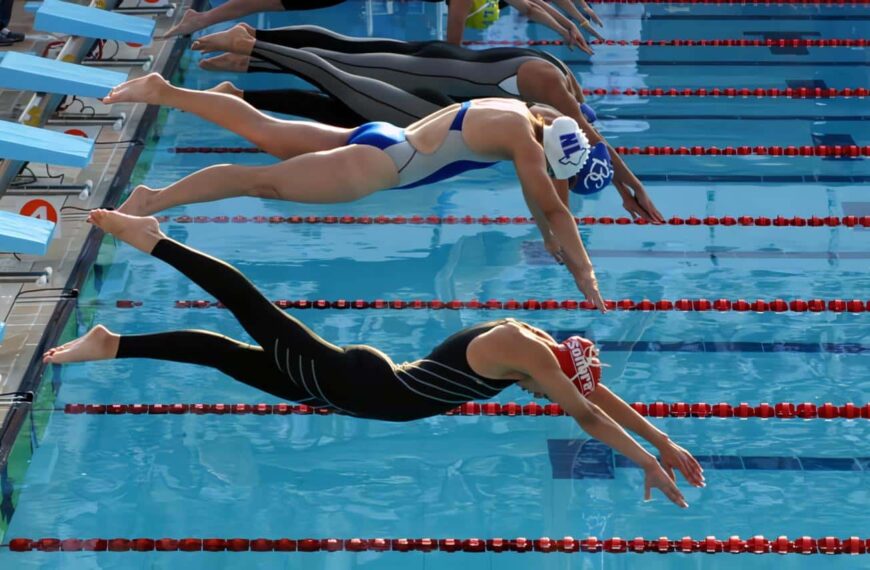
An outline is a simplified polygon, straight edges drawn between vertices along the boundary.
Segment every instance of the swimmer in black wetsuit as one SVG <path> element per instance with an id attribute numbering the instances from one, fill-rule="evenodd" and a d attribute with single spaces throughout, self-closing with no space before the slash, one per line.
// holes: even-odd
<path id="1" fill-rule="evenodd" d="M 173 266 L 222 303 L 260 346 L 249 345 L 210 332 L 191 330 L 141 335 L 116 335 L 99 326 L 81 338 L 44 353 L 44 362 L 57 364 L 118 358 L 151 358 L 213 367 L 239 381 L 281 398 L 356 417 L 392 421 L 409 421 L 442 413 L 470 400 L 490 398 L 515 383 L 532 392 L 542 393 L 565 409 L 585 431 L 627 456 L 645 469 L 647 498 L 652 487 L 661 489 L 676 505 L 688 506 L 674 482 L 673 469 L 678 469 L 693 486 L 704 486 L 703 470 L 691 454 L 671 440 L 600 383 L 600 364 L 592 342 L 575 336 L 559 344 L 543 331 L 509 318 L 469 327 L 448 338 L 423 359 L 398 365 L 377 349 L 363 345 L 339 347 L 329 343 L 269 301 L 238 270 L 225 263 L 165 237 L 155 219 L 95 209 L 88 220 L 122 241 Z M 662 464 L 639 445 L 622 427 L 641 435 L 659 449 Z"/>
<path id="2" fill-rule="evenodd" d="M 500 8 L 510 5 L 532 21 L 543 24 L 561 35 L 569 47 L 576 46 L 591 55 L 591 50 L 574 22 L 543 0 L 447 0 L 448 14 L 447 41 L 458 46 L 462 42 L 464 27 L 484 27 L 497 20 Z M 345 0 L 229 0 L 219 6 L 203 12 L 187 9 L 179 23 L 170 28 L 163 38 L 190 34 L 211 25 L 240 18 L 255 13 L 318 9 L 334 6 Z M 552 0 L 582 27 L 599 39 L 603 39 L 599 33 L 594 31 L 589 21 L 578 9 L 574 2 L 601 27 L 602 23 L 585 0 Z M 480 18 L 482 9 L 487 11 L 488 18 Z M 424 0 L 437 3 L 443 0 Z"/>

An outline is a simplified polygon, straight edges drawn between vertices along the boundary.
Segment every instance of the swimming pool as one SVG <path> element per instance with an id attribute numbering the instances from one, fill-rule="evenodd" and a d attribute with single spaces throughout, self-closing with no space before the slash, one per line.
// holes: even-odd
<path id="1" fill-rule="evenodd" d="M 46 409 L 70 403 L 271 402 L 275 400 L 205 369 L 147 361 L 119 361 L 75 365 L 49 371 L 47 379 L 60 386 L 56 402 L 36 405 L 37 424 L 47 423 L 24 479 L 13 482 L 18 504 L 5 537 L 389 537 L 641 537 L 865 536 L 870 458 L 867 420 L 658 419 L 671 437 L 705 459 L 708 487 L 702 491 L 682 486 L 692 508 L 682 512 L 662 499 L 642 503 L 642 473 L 586 439 L 571 419 L 556 417 L 438 417 L 405 425 L 306 415 L 75 415 Z M 215 223 L 215 216 L 517 216 L 527 214 L 509 167 L 498 167 L 426 189 L 380 193 L 355 204 L 314 206 L 241 199 L 172 209 L 163 230 L 171 237 L 236 265 L 273 299 L 461 299 L 579 299 L 568 273 L 548 258 L 532 224 L 357 224 Z M 295 314 L 334 344 L 371 343 L 400 361 L 413 359 L 448 334 L 474 322 L 514 314 L 559 336 L 580 332 L 603 344 L 604 380 L 629 402 L 867 403 L 870 326 L 865 313 L 617 311 L 602 316 L 589 311 L 367 310 L 308 309 Z M 867 230 L 844 227 L 592 225 L 581 229 L 607 299 L 868 299 Z M 800 157 L 635 157 L 629 159 L 666 217 L 867 216 L 867 162 Z M 867 102 L 856 99 L 655 98 L 591 97 L 611 144 L 629 146 L 811 145 L 852 137 L 858 145 L 870 144 L 862 122 Z M 772 54 L 768 48 L 614 48 L 601 48 L 590 66 L 559 47 L 587 88 L 779 87 L 811 80 L 835 88 L 867 86 L 866 52 L 840 48 L 809 49 L 807 54 Z M 0 563 L 17 568 L 66 568 L 383 567 L 636 567 L 732 568 L 735 560 L 725 555 L 501 554 L 298 553 L 0 553 Z M 175 308 L 174 301 L 204 299 L 203 292 L 163 264 L 106 238 L 66 336 L 82 333 L 97 322 L 130 334 L 172 328 L 206 328 L 241 339 L 246 336 L 229 314 L 217 308 Z M 625 38 L 741 37 L 751 32 L 813 31 L 823 37 L 862 37 L 868 17 L 865 8 L 795 8 L 789 17 L 838 16 L 843 20 L 770 18 L 779 7 L 599 6 L 600 14 Z M 236 137 L 185 114 L 169 111 L 141 165 L 146 185 L 161 186 L 226 155 L 171 153 L 170 148 L 192 146 L 249 146 Z M 267 27 L 306 21 L 353 34 L 431 37 L 434 7 L 396 4 L 398 15 L 366 17 L 385 5 L 350 3 L 330 11 L 264 17 L 250 22 Z M 573 206 L 580 216 L 623 216 L 616 192 L 609 190 Z M 791 568 L 867 566 L 864 557 L 791 557 L 775 560 Z M 230 76 L 200 72 L 189 55 L 176 79 L 188 87 L 206 87 Z M 739 558 L 745 568 L 770 567 L 771 556 Z M 512 388 L 497 401 L 530 402 L 523 392 Z M 264 155 L 237 154 L 231 159 L 248 164 L 266 162 Z M 279 78 L 242 77 L 247 89 Z M 715 14 L 744 14 L 744 19 L 710 20 Z M 204 217 L 199 223 L 178 221 L 179 216 Z M 530 39 L 552 37 L 530 28 Z M 119 299 L 142 304 L 118 309 Z"/>

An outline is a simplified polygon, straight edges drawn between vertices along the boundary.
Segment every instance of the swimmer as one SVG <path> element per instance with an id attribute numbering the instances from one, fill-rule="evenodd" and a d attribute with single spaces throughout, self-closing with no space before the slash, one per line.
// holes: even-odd
<path id="1" fill-rule="evenodd" d="M 390 39 L 349 37 L 315 26 L 294 26 L 270 30 L 256 30 L 242 23 L 227 31 L 209 35 L 194 42 L 192 49 L 231 52 L 202 62 L 203 67 L 219 69 L 229 66 L 241 71 L 266 71 L 292 73 L 321 88 L 323 92 L 300 90 L 278 90 L 244 92 L 229 83 L 220 84 L 215 90 L 241 97 L 257 108 L 309 118 L 331 125 L 353 127 L 372 121 L 385 121 L 404 127 L 432 113 L 438 108 L 475 98 L 504 97 L 548 105 L 576 121 L 592 145 L 606 141 L 591 124 L 595 121 L 594 111 L 584 103 L 583 93 L 572 72 L 563 62 L 544 51 L 514 47 L 472 50 L 440 42 L 406 42 Z M 613 182 L 628 213 L 652 223 L 663 223 L 664 219 L 639 180 L 612 147 L 607 145 L 613 168 Z M 385 106 L 387 90 L 392 98 L 392 105 Z"/>
<path id="2" fill-rule="evenodd" d="M 411 421 L 443 413 L 469 401 L 490 399 L 514 384 L 558 403 L 586 432 L 630 458 L 645 470 L 645 498 L 649 500 L 651 488 L 659 488 L 671 501 L 685 509 L 688 505 L 675 483 L 674 469 L 678 470 L 693 487 L 705 486 L 703 471 L 696 459 L 600 383 L 600 365 L 593 342 L 574 336 L 559 344 L 546 332 L 511 318 L 471 326 L 450 336 L 423 359 L 397 365 L 381 351 L 367 345 L 336 346 L 323 339 L 268 300 L 238 270 L 221 261 L 165 237 L 156 219 L 97 209 L 90 214 L 89 221 L 124 242 L 171 265 L 223 304 L 258 345 L 250 345 L 207 331 L 185 330 L 139 335 L 118 335 L 99 325 L 77 340 L 45 352 L 43 362 L 55 364 L 123 358 L 145 358 L 209 366 L 241 382 L 280 398 L 354 417 L 390 421 Z M 625 430 L 638 434 L 658 448 L 660 460 L 642 448 Z"/>
<path id="3" fill-rule="evenodd" d="M 560 35 L 571 49 L 575 46 L 592 55 L 592 50 L 574 22 L 542 0 L 448 0 L 447 42 L 457 45 L 461 43 L 465 26 L 480 29 L 488 26 L 498 19 L 501 9 L 509 5 L 530 20 L 548 27 Z M 169 38 L 180 35 L 188 35 L 214 24 L 234 20 L 255 13 L 319 9 L 341 4 L 345 0 L 229 0 L 216 7 L 202 12 L 191 9 L 187 10 L 179 23 L 170 28 L 162 38 Z M 589 21 L 578 9 L 571 0 L 553 0 L 584 28 L 598 39 L 604 39 L 592 26 Z M 585 0 L 575 0 L 581 9 L 600 26 L 604 25 Z M 440 2 L 443 0 L 423 0 L 430 2 Z"/>
<path id="4" fill-rule="evenodd" d="M 549 252 L 570 270 L 579 290 L 603 312 L 604 306 L 595 275 L 567 201 L 568 189 L 590 191 L 606 186 L 612 173 L 608 152 L 603 142 L 591 147 L 574 120 L 543 106 L 529 108 L 519 101 L 504 99 L 480 99 L 440 109 L 404 130 L 387 123 L 368 123 L 356 129 L 344 129 L 307 122 L 282 121 L 266 116 L 238 98 L 221 93 L 192 91 L 174 87 L 156 73 L 128 82 L 114 89 L 104 101 L 109 104 L 132 100 L 174 107 L 197 115 L 232 130 L 283 161 L 265 166 L 218 165 L 205 168 L 159 190 L 139 185 L 118 210 L 129 214 L 147 215 L 180 205 L 244 196 L 323 204 L 354 201 L 388 188 L 408 189 L 445 180 L 466 171 L 490 167 L 500 161 L 513 161 L 526 203 Z"/>

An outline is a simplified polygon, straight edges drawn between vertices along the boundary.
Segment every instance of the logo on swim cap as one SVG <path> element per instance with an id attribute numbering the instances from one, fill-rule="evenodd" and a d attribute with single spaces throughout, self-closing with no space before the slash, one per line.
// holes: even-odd
<path id="1" fill-rule="evenodd" d="M 488 27 L 498 20 L 500 13 L 499 5 L 497 0 L 473 0 L 469 13 L 465 21 L 465 26 L 474 29 L 482 30 Z"/>
<path id="2" fill-rule="evenodd" d="M 587 161 L 589 156 L 589 143 L 587 137 L 579 128 L 576 122 L 569 117 L 562 116 L 557 118 L 549 125 L 545 125 L 543 131 L 543 145 L 546 159 L 554 178 L 561 180 L 566 180 L 576 175 Z"/>
<path id="3" fill-rule="evenodd" d="M 603 142 L 599 142 L 588 152 L 589 158 L 585 163 L 581 169 L 577 181 L 571 190 L 576 193 L 588 195 L 597 192 L 601 190 L 611 183 L 614 173 L 609 152 L 606 146 Z"/>
<path id="4" fill-rule="evenodd" d="M 594 344 L 591 340 L 578 336 L 572 336 L 567 339 L 552 349 L 559 363 L 561 369 L 580 393 L 586 397 L 594 391 L 600 380 L 602 366 L 598 357 L 598 351 Z"/>
<path id="5" fill-rule="evenodd" d="M 578 138 L 577 133 L 566 134 L 560 135 L 560 141 L 564 156 L 558 161 L 562 164 L 580 165 L 581 159 L 584 159 L 586 150 L 582 147 Z"/>

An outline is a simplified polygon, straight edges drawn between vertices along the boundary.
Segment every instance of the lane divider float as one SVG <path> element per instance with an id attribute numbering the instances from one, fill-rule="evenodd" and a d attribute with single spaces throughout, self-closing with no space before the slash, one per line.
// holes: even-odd
<path id="1" fill-rule="evenodd" d="M 688 39 L 642 40 L 638 39 L 628 40 L 606 40 L 596 39 L 588 40 L 589 45 L 600 46 L 663 47 L 746 47 L 779 48 L 834 47 L 866 47 L 870 44 L 870 40 L 863 38 L 768 38 L 762 39 L 727 38 L 723 39 Z M 560 46 L 569 45 L 563 40 L 468 40 L 461 43 L 468 46 Z"/>
<path id="2" fill-rule="evenodd" d="M 798 403 L 782 402 L 774 404 L 764 403 L 753 406 L 744 402 L 734 405 L 727 403 L 691 403 L 681 402 L 669 403 L 659 401 L 650 403 L 636 402 L 629 405 L 643 417 L 666 418 L 799 419 L 847 420 L 870 419 L 870 402 L 862 406 L 851 403 L 836 405 L 829 402 L 819 405 L 809 402 Z M 69 403 L 59 409 L 69 415 L 255 415 L 331 415 L 335 413 L 332 409 L 314 407 L 302 404 L 238 403 L 234 404 L 184 403 L 119 404 Z M 534 402 L 525 404 L 488 402 L 483 403 L 469 402 L 440 415 L 445 416 L 556 417 L 569 415 L 556 403 L 541 404 Z"/>
<path id="3" fill-rule="evenodd" d="M 534 539 L 520 537 L 511 539 L 503 538 L 301 538 L 93 538 L 89 539 L 69 538 L 12 538 L 7 546 L 13 552 L 69 552 L 82 551 L 105 552 L 287 552 L 400 552 L 529 553 L 602 553 L 616 554 L 631 553 L 738 554 L 865 555 L 870 549 L 870 538 L 853 537 L 841 538 L 830 536 L 816 538 L 805 536 L 793 539 L 783 536 L 772 538 L 757 535 L 745 540 L 737 536 L 721 539 L 711 535 L 701 539 L 689 537 L 674 539 L 666 537 L 625 539 L 618 537 L 603 539 L 592 537 L 577 539 L 569 536 L 559 539 L 545 537 Z"/>
<path id="4" fill-rule="evenodd" d="M 253 223 L 257 224 L 362 225 L 534 225 L 534 218 L 526 216 L 438 216 L 434 215 L 390 216 L 352 216 L 348 215 L 304 216 L 246 216 L 242 215 L 198 216 L 183 215 L 179 216 L 156 216 L 160 223 L 170 222 L 188 224 L 193 223 L 236 224 Z M 780 215 L 775 217 L 742 215 L 744 216 L 708 216 L 701 218 L 694 216 L 672 216 L 663 224 L 654 224 L 641 218 L 594 216 L 575 217 L 575 223 L 582 226 L 599 225 L 642 225 L 756 227 L 831 227 L 870 228 L 870 216 L 798 216 L 788 217 Z"/>
<path id="5" fill-rule="evenodd" d="M 731 300 L 722 298 L 714 300 L 681 298 L 673 301 L 665 299 L 653 302 L 647 299 L 636 301 L 630 299 L 606 300 L 605 305 L 610 311 L 709 312 L 804 313 L 808 312 L 863 313 L 870 311 L 870 300 L 818 299 L 796 299 L 789 301 L 782 299 L 748 301 L 743 299 Z M 372 300 L 298 300 L 280 299 L 272 302 L 281 309 L 398 310 L 514 310 L 534 311 L 545 310 L 590 311 L 597 310 L 590 301 L 565 300 L 561 301 L 551 299 L 543 300 L 530 299 L 523 301 L 513 300 L 464 301 L 456 300 Z M 226 308 L 222 303 L 207 300 L 175 300 L 174 307 L 180 309 L 193 309 Z M 143 306 L 144 302 L 130 299 L 115 300 L 116 309 L 134 309 Z"/>
<path id="6" fill-rule="evenodd" d="M 673 147 L 665 146 L 627 147 L 623 146 L 615 147 L 616 153 L 627 154 L 657 156 L 764 156 L 811 157 L 851 159 L 870 157 L 870 145 L 822 145 L 754 146 L 744 145 L 739 147 L 729 146 L 722 147 L 712 146 Z M 258 154 L 266 152 L 256 147 L 183 146 L 167 148 L 168 152 L 180 154 Z"/>

